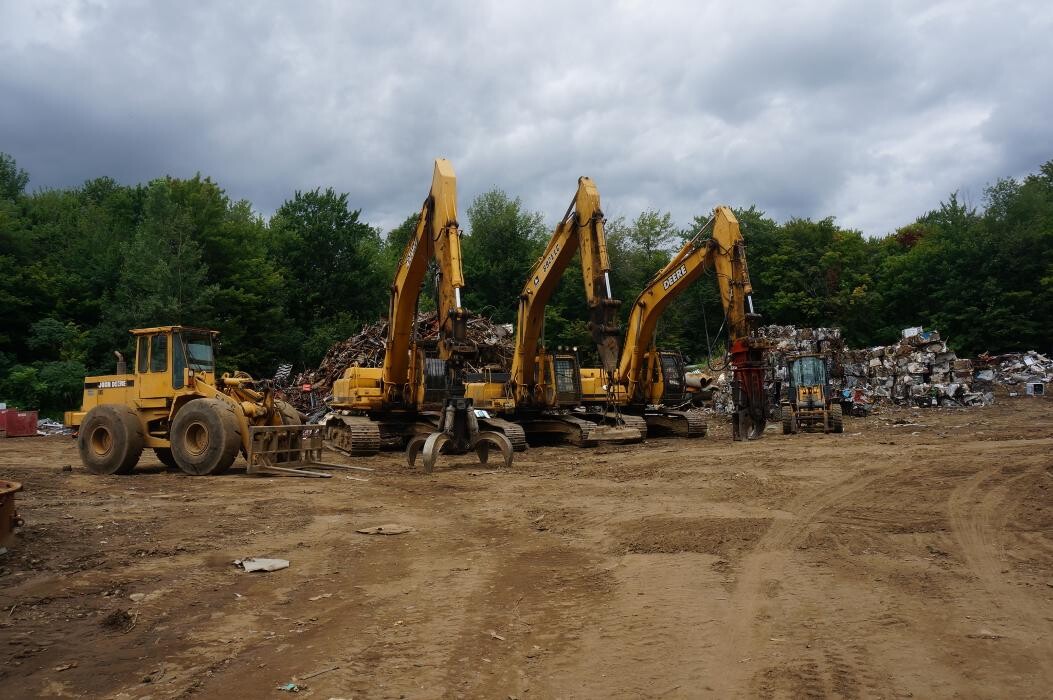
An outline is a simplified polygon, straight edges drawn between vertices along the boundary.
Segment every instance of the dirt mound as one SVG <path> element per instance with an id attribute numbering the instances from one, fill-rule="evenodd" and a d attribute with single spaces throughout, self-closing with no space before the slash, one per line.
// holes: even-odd
<path id="1" fill-rule="evenodd" d="M 650 517 L 623 524 L 618 542 L 618 549 L 633 553 L 647 554 L 688 552 L 710 554 L 725 557 L 733 557 L 754 544 L 769 527 L 771 520 L 766 518 L 695 518 Z"/>

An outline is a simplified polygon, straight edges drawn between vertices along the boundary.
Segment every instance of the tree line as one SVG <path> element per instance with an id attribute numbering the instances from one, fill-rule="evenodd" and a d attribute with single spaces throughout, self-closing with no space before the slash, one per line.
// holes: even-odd
<path id="1" fill-rule="evenodd" d="M 399 255 L 415 226 L 416 212 L 390 232 L 368 224 L 346 195 L 329 188 L 295 193 L 267 220 L 246 201 L 233 201 L 210 177 L 162 178 L 130 187 L 103 176 L 75 188 L 28 191 L 30 177 L 10 155 L 0 156 L 0 401 L 54 412 L 79 404 L 83 376 L 113 372 L 113 350 L 131 354 L 130 328 L 178 323 L 215 328 L 221 332 L 220 369 L 243 369 L 257 376 L 272 376 L 280 363 L 314 367 L 329 347 L 387 313 L 389 287 Z M 768 323 L 840 327 L 852 346 L 890 343 L 906 325 L 938 328 L 960 355 L 1049 347 L 1053 338 L 1053 159 L 1022 180 L 1002 179 L 987 187 L 981 207 L 968 206 L 954 193 L 926 214 L 881 238 L 838 226 L 834 218 L 775 221 L 755 206 L 735 209 L 745 235 L 756 306 Z M 552 231 L 541 213 L 527 211 L 519 199 L 495 189 L 476 198 L 465 209 L 463 248 L 467 308 L 502 323 L 514 322 L 520 285 Z M 614 294 L 625 302 L 622 315 L 649 279 L 710 216 L 706 210 L 682 227 L 667 212 L 648 210 L 633 218 L 606 221 Z M 698 362 L 720 351 L 722 312 L 714 279 L 695 283 L 667 312 L 658 329 L 659 342 Z M 548 346 L 590 346 L 578 261 L 573 262 L 546 312 L 545 339 Z"/>

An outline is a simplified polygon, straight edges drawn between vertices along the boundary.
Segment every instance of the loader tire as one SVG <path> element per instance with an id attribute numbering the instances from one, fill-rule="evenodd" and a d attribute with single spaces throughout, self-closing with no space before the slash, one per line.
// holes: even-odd
<path id="1" fill-rule="evenodd" d="M 792 421 L 792 412 L 786 409 L 783 409 L 782 416 L 782 433 L 785 435 L 792 434 L 793 430 Z"/>
<path id="2" fill-rule="evenodd" d="M 131 473 L 138 462 L 144 446 L 144 438 L 141 424 L 135 412 L 126 406 L 112 405 L 102 405 L 91 409 L 80 427 L 78 439 L 78 447 L 83 465 L 92 473 L 102 475 Z"/>
<path id="3" fill-rule="evenodd" d="M 235 459 L 241 444 L 240 430 L 233 406 L 221 398 L 192 400 L 178 412 L 172 424 L 170 439 L 174 459 L 180 469 L 189 475 L 218 475 L 227 471 Z"/>
<path id="4" fill-rule="evenodd" d="M 834 433 L 843 433 L 843 412 L 842 407 L 839 403 L 831 404 L 830 411 L 830 419 L 831 431 Z"/>
<path id="5" fill-rule="evenodd" d="M 169 468 L 177 469 L 178 465 L 173 456 L 171 448 L 154 448 L 154 452 L 156 457 L 163 465 Z"/>

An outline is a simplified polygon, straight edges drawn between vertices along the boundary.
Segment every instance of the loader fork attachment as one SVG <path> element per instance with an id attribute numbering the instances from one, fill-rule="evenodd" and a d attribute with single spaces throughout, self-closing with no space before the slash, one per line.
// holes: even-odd
<path id="1" fill-rule="evenodd" d="M 278 425 L 250 426 L 247 474 L 258 474 L 290 475 L 320 478 L 331 478 L 331 474 L 321 470 L 335 470 L 373 471 L 372 469 L 335 464 L 321 461 L 325 425 L 300 425 Z"/>
<path id="2" fill-rule="evenodd" d="M 497 432 L 480 430 L 471 399 L 462 397 L 447 398 L 441 418 L 438 431 L 428 434 L 419 434 L 413 437 L 408 444 L 406 453 L 409 466 L 415 466 L 417 456 L 422 455 L 425 474 L 432 472 L 440 454 L 465 454 L 471 451 L 476 453 L 481 463 L 487 463 L 492 446 L 500 451 L 506 467 L 510 467 L 513 460 L 513 446 L 506 436 Z"/>

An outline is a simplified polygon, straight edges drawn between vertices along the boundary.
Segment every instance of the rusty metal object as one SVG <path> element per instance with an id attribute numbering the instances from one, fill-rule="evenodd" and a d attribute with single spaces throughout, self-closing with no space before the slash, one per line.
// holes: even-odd
<path id="1" fill-rule="evenodd" d="M 0 481 L 0 546 L 6 545 L 13 538 L 15 529 L 22 526 L 23 522 L 17 512 L 15 505 L 15 493 L 22 490 L 22 485 L 16 482 Z"/>
<path id="2" fill-rule="evenodd" d="M 742 337 L 733 341 L 731 348 L 731 362 L 733 369 L 732 393 L 735 410 L 733 417 L 733 439 L 737 441 L 758 439 L 763 436 L 767 417 L 767 396 L 765 389 L 766 354 L 770 346 L 765 340 L 751 337 Z"/>
<path id="3" fill-rule="evenodd" d="M 385 320 L 374 324 L 364 325 L 359 333 L 331 346 L 318 368 L 297 375 L 291 385 L 283 391 L 288 401 L 305 411 L 311 410 L 312 396 L 321 401 L 347 369 L 357 364 L 362 367 L 379 367 L 383 366 L 388 325 Z M 490 366 L 507 367 L 512 354 L 512 331 L 510 326 L 498 324 L 483 316 L 476 316 L 466 321 L 465 336 L 478 350 L 478 363 L 480 367 Z M 417 316 L 414 335 L 424 348 L 434 347 L 438 341 L 440 324 L 435 312 L 423 312 Z M 310 391 L 303 391 L 303 386 L 310 386 Z"/>

